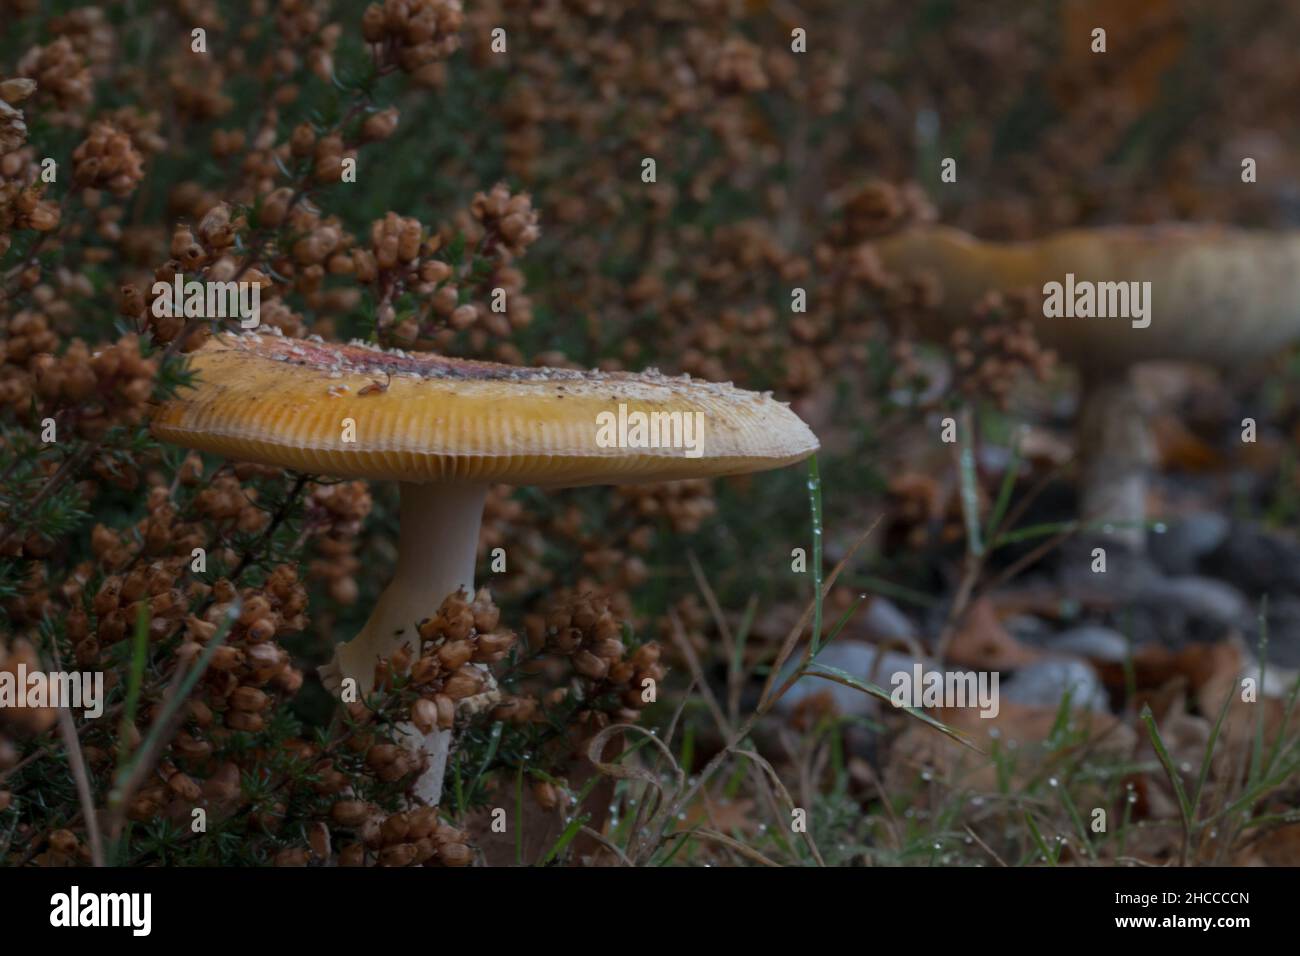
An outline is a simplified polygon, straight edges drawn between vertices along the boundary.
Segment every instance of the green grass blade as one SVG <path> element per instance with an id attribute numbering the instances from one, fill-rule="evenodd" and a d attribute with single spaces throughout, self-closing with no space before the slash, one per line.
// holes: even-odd
<path id="1" fill-rule="evenodd" d="M 119 732 L 119 773 L 128 760 L 128 741 L 131 735 L 129 730 L 135 723 L 147 657 L 148 633 L 150 624 L 149 603 L 141 601 L 139 606 L 135 631 L 133 637 L 129 677 L 124 709 Z"/>
<path id="2" fill-rule="evenodd" d="M 994 541 L 1010 504 L 1022 459 L 1021 446 L 1021 439 L 1024 429 L 1016 429 L 1010 448 L 1011 456 L 999 488 L 998 494 L 986 525 L 985 540 Z"/>
<path id="3" fill-rule="evenodd" d="M 961 418 L 962 433 L 958 453 L 960 492 L 961 501 L 969 552 L 976 557 L 982 556 L 985 550 L 979 523 L 979 505 L 978 482 L 975 461 L 973 428 L 969 409 L 964 409 Z"/>
<path id="4" fill-rule="evenodd" d="M 541 865 L 546 865 L 556 859 L 559 854 L 563 852 L 576 836 L 590 817 L 586 814 L 580 814 L 570 821 L 555 843 L 541 861 Z"/>
<path id="5" fill-rule="evenodd" d="M 1201 799 L 1205 785 L 1208 779 L 1214 752 L 1220 732 L 1233 699 L 1234 690 L 1230 690 L 1226 695 L 1208 739 L 1196 785 L 1191 801 L 1191 806 L 1193 817 L 1198 813 Z"/>
<path id="6" fill-rule="evenodd" d="M 840 669 L 828 665 L 817 663 L 804 670 L 805 675 L 818 677 L 847 686 L 894 705 L 890 693 L 874 684 L 861 680 Z M 982 752 L 972 741 L 960 732 L 916 708 L 906 706 L 897 708 L 961 744 L 977 752 Z"/>
<path id="7" fill-rule="evenodd" d="M 1187 795 L 1178 771 L 1160 735 L 1152 712 L 1149 705 L 1144 705 L 1140 717 L 1147 728 L 1149 737 L 1156 752 L 1157 756 L 1167 775 L 1175 792 L 1181 813 L 1185 836 L 1185 844 L 1189 844 L 1193 830 L 1193 809 Z"/>
<path id="8" fill-rule="evenodd" d="M 1265 707 L 1258 705 L 1255 709 L 1255 724 L 1248 777 L 1249 782 L 1254 783 L 1263 770 L 1263 736 L 1264 730 L 1263 719 Z M 1259 675 L 1257 694 L 1262 695 L 1264 690 L 1267 662 L 1268 638 L 1267 613 L 1268 598 L 1266 594 L 1261 598 L 1258 616 L 1260 636 L 1258 646 Z"/>
<path id="9" fill-rule="evenodd" d="M 1057 855 L 1049 847 L 1039 829 L 1031 813 L 1026 810 L 1025 819 L 1032 838 L 1047 862 L 1052 866 L 1057 866 Z"/>
<path id="10" fill-rule="evenodd" d="M 821 492 L 821 480 L 817 456 L 813 455 L 809 460 L 809 475 L 807 484 L 810 504 L 813 540 L 812 570 L 814 586 L 814 604 L 812 639 L 812 654 L 816 654 L 821 644 L 823 609 L 823 518 Z"/>

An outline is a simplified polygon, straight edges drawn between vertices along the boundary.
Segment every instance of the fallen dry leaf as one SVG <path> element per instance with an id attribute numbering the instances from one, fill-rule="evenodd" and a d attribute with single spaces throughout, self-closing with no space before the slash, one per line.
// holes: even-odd
<path id="1" fill-rule="evenodd" d="M 986 596 L 973 601 L 964 614 L 948 649 L 948 660 L 959 665 L 990 670 L 1013 670 L 1038 660 L 1042 652 L 1019 643 L 1003 626 L 993 603 Z"/>
<path id="2" fill-rule="evenodd" d="M 1152 416 L 1150 426 L 1156 449 L 1159 467 L 1193 472 L 1202 472 L 1223 468 L 1223 456 L 1215 449 L 1189 429 L 1179 417 L 1169 414 Z"/>
<path id="3" fill-rule="evenodd" d="M 754 815 L 755 801 L 747 798 L 732 800 L 725 799 L 711 800 L 707 792 L 702 792 L 701 799 L 695 800 L 687 810 L 687 826 L 706 825 L 728 835 L 738 830 L 744 833 L 756 832 L 758 823 Z"/>
<path id="4" fill-rule="evenodd" d="M 1288 824 L 1268 831 L 1253 839 L 1239 851 L 1233 861 L 1234 866 L 1300 866 L 1300 824 Z"/>
<path id="5" fill-rule="evenodd" d="M 1239 649 L 1229 642 L 1208 643 L 1197 642 L 1189 644 L 1177 651 L 1172 651 L 1160 645 L 1146 644 L 1135 649 L 1132 658 L 1133 681 L 1140 700 L 1149 700 L 1151 695 L 1180 678 L 1186 680 L 1186 685 L 1194 694 L 1217 675 L 1230 673 L 1235 677 L 1243 667 Z M 1094 661 L 1105 686 L 1113 692 L 1123 692 L 1126 687 L 1125 665 L 1121 662 Z M 1153 703 L 1153 711 L 1159 713 L 1161 709 Z"/>

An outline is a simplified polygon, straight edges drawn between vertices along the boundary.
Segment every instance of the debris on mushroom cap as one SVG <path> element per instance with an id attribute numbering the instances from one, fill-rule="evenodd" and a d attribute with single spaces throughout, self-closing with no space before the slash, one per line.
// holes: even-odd
<path id="1" fill-rule="evenodd" d="M 670 480 L 741 473 L 778 468 L 802 460 L 818 449 L 817 438 L 788 406 L 764 394 L 657 372 L 611 373 L 511 366 L 384 349 L 359 342 L 343 345 L 263 334 L 220 335 L 189 356 L 195 383 L 159 409 L 151 423 L 155 436 L 184 446 L 311 473 L 415 482 L 498 482 L 552 486 Z M 619 447 L 600 440 L 601 422 L 637 413 L 689 417 L 702 427 L 696 447 Z"/>
<path id="2" fill-rule="evenodd" d="M 1225 365 L 1259 359 L 1300 338 L 1300 233 L 1253 232 L 1215 226 L 1167 225 L 1074 230 L 1027 242 L 986 242 L 953 228 L 937 227 L 909 230 L 880 241 L 875 248 L 885 266 L 904 277 L 928 272 L 939 277 L 944 304 L 936 314 L 943 327 L 923 329 L 928 333 L 944 332 L 970 320 L 972 308 L 988 290 L 1029 289 L 1039 295 L 1047 282 L 1064 282 L 1071 273 L 1077 282 L 1150 282 L 1150 326 L 1137 329 L 1122 318 L 1036 318 L 1036 336 L 1070 362 L 1101 362 L 1120 366 L 1150 359 L 1181 359 Z"/>

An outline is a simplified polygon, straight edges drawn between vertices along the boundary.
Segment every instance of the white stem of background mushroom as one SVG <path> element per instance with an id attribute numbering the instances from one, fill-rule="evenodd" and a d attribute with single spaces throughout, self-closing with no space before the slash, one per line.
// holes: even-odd
<path id="1" fill-rule="evenodd" d="M 1143 550 L 1145 542 L 1146 499 L 1155 452 L 1146 410 L 1129 374 L 1125 372 L 1117 376 L 1085 380 L 1080 420 L 1081 481 L 1082 491 L 1081 511 L 1085 521 L 1114 522 L 1113 530 L 1101 536 L 1121 543 L 1134 550 Z"/>
<path id="2" fill-rule="evenodd" d="M 350 641 L 337 647 L 331 671 L 334 679 L 355 678 L 360 695 L 370 692 L 377 659 L 389 657 L 406 643 L 418 657 L 420 643 L 418 622 L 435 614 L 444 597 L 462 588 L 472 599 L 477 546 L 487 487 L 480 485 L 415 484 L 401 483 L 398 558 L 393 579 L 380 597 L 362 631 Z M 426 735 L 409 723 L 398 728 L 410 746 L 428 755 L 428 766 L 415 785 L 415 795 L 430 805 L 439 802 L 452 731 L 436 729 Z"/>

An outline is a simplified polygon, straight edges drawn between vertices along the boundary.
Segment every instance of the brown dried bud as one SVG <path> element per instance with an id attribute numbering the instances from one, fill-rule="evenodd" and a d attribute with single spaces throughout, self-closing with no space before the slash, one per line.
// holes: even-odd
<path id="1" fill-rule="evenodd" d="M 231 706 L 237 710 L 252 712 L 257 712 L 265 709 L 269 702 L 269 698 L 266 693 L 256 688 L 248 686 L 241 686 L 235 690 L 230 699 Z"/>
<path id="2" fill-rule="evenodd" d="M 437 709 L 437 727 L 443 730 L 450 729 L 454 723 L 455 708 L 453 699 L 448 694 L 437 694 L 434 699 Z"/>
<path id="3" fill-rule="evenodd" d="M 381 830 L 384 841 L 388 844 L 394 844 L 402 842 L 407 838 L 410 828 L 409 820 L 406 814 L 397 813 L 389 816 L 382 825 Z"/>
<path id="4" fill-rule="evenodd" d="M 331 809 L 331 817 L 337 823 L 346 827 L 358 827 L 370 816 L 371 810 L 368 804 L 361 801 L 350 800 L 336 802 Z"/>
<path id="5" fill-rule="evenodd" d="M 471 660 L 475 652 L 474 644 L 467 640 L 450 640 L 440 648 L 437 655 L 440 662 L 447 671 L 455 671 Z"/>
<path id="6" fill-rule="evenodd" d="M 608 670 L 608 665 L 606 661 L 585 649 L 576 652 L 572 657 L 574 668 L 584 676 L 596 680 L 604 678 Z"/>
<path id="7" fill-rule="evenodd" d="M 476 647 L 473 659 L 478 662 L 494 662 L 503 658 L 516 641 L 516 635 L 511 631 L 503 631 L 496 633 L 480 633 L 475 640 Z"/>
<path id="8" fill-rule="evenodd" d="M 400 112 L 395 106 L 372 114 L 364 122 L 362 128 L 362 139 L 365 143 L 386 140 L 397 130 Z"/>
<path id="9" fill-rule="evenodd" d="M 483 683 L 482 675 L 478 671 L 465 667 L 453 674 L 445 683 L 443 688 L 445 695 L 454 701 L 464 699 L 479 693 Z"/>
<path id="10" fill-rule="evenodd" d="M 341 849 L 339 855 L 339 865 L 345 867 L 360 867 L 365 865 L 365 847 L 361 844 L 351 844 Z"/>
<path id="11" fill-rule="evenodd" d="M 473 852 L 467 845 L 460 843 L 449 843 L 438 847 L 438 858 L 445 866 L 456 867 L 468 866 L 473 860 Z"/>
<path id="12" fill-rule="evenodd" d="M 558 789 L 548 781 L 537 779 L 531 783 L 531 789 L 535 800 L 542 809 L 549 811 L 554 809 L 559 805 L 560 795 Z"/>
<path id="13" fill-rule="evenodd" d="M 400 747 L 393 744 L 378 744 L 370 748 L 366 755 L 366 764 L 376 769 L 385 767 L 397 760 L 401 752 Z"/>
<path id="14" fill-rule="evenodd" d="M 412 706 L 412 722 L 424 733 L 429 734 L 438 724 L 438 709 L 435 701 L 423 697 Z"/>
<path id="15" fill-rule="evenodd" d="M 403 867 L 412 865 L 415 861 L 416 851 L 414 844 L 404 843 L 385 847 L 379 853 L 380 865 L 388 867 Z"/>
<path id="16" fill-rule="evenodd" d="M 177 772 L 168 779 L 168 788 L 185 800 L 192 802 L 197 801 L 203 792 L 198 784 L 185 773 Z"/>
<path id="17" fill-rule="evenodd" d="M 317 821 L 310 824 L 307 829 L 309 842 L 313 855 L 320 859 L 329 859 L 331 852 L 331 842 L 329 829 L 323 822 Z"/>
<path id="18" fill-rule="evenodd" d="M 310 861 L 310 852 L 307 848 L 296 847 L 284 849 L 277 853 L 273 859 L 273 865 L 277 867 L 298 867 L 307 866 Z"/>

